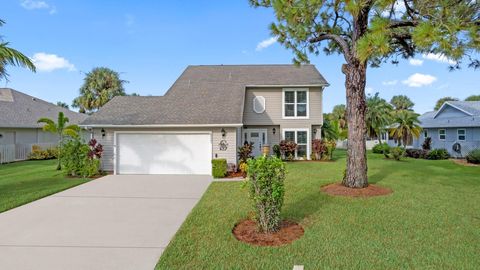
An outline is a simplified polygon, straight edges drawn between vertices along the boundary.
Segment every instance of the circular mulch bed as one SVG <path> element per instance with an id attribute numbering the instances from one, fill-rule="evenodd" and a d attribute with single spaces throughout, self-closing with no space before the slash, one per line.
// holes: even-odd
<path id="1" fill-rule="evenodd" d="M 393 191 L 390 189 L 370 184 L 365 188 L 349 188 L 344 186 L 340 183 L 334 183 L 321 187 L 322 191 L 330 195 L 337 196 L 360 197 L 384 196 L 392 193 Z"/>
<path id="2" fill-rule="evenodd" d="M 297 223 L 290 221 L 282 221 L 280 225 L 280 229 L 274 233 L 262 233 L 258 232 L 256 222 L 252 220 L 243 220 L 235 225 L 232 231 L 233 235 L 237 240 L 258 246 L 279 246 L 288 244 L 302 237 L 304 233 L 304 229 Z"/>

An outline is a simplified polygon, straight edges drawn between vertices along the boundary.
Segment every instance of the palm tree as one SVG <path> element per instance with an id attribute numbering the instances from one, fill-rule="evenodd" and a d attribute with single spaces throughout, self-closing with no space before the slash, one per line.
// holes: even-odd
<path id="1" fill-rule="evenodd" d="M 420 135 L 422 129 L 419 124 L 420 124 L 418 117 L 419 115 L 411 111 L 407 110 L 400 110 L 394 114 L 393 125 L 390 129 L 390 135 L 398 141 L 398 146 L 402 142 L 404 147 L 406 147 L 410 138 L 414 137 L 418 138 Z"/>
<path id="2" fill-rule="evenodd" d="M 75 125 L 66 125 L 69 121 L 68 117 L 65 117 L 63 112 L 59 112 L 58 117 L 57 124 L 52 119 L 46 118 L 41 118 L 36 122 L 41 123 L 46 123 L 43 127 L 43 131 L 54 133 L 59 136 L 58 153 L 58 159 L 57 170 L 61 170 L 61 152 L 62 144 L 66 136 L 67 137 L 77 138 L 80 130 L 79 126 Z"/>
<path id="3" fill-rule="evenodd" d="M 395 108 L 396 111 L 403 110 L 412 110 L 414 104 L 407 96 L 403 95 L 396 95 L 398 96 L 393 96 L 390 102 Z"/>
<path id="4" fill-rule="evenodd" d="M 26 56 L 20 52 L 10 47 L 8 42 L 3 42 L 0 35 L 0 79 L 8 80 L 8 74 L 6 70 L 7 65 L 17 66 L 27 68 L 34 72 L 36 71 L 36 68 L 32 61 Z M 0 26 L 1 26 L 6 23 L 2 20 L 0 20 Z"/>
<path id="5" fill-rule="evenodd" d="M 392 120 L 392 111 L 393 109 L 391 105 L 387 103 L 387 101 L 379 97 L 378 91 L 374 96 L 369 96 L 366 101 L 367 105 L 366 119 L 367 135 L 370 137 L 374 137 L 378 138 L 381 144 L 381 134 L 386 131 L 387 127 L 391 124 Z"/>
<path id="6" fill-rule="evenodd" d="M 339 124 L 341 129 L 346 129 L 346 106 L 343 104 L 338 104 L 340 105 L 335 105 L 330 116 L 330 120 L 334 121 L 338 121 Z"/>
<path id="7" fill-rule="evenodd" d="M 80 112 L 85 113 L 92 113 L 96 111 L 114 97 L 117 96 L 125 96 L 126 94 L 123 85 L 126 81 L 120 79 L 119 73 L 104 67 L 98 67 L 87 73 L 83 84 L 80 89 L 80 96 L 74 99 L 72 106 L 74 107 L 78 107 Z"/>

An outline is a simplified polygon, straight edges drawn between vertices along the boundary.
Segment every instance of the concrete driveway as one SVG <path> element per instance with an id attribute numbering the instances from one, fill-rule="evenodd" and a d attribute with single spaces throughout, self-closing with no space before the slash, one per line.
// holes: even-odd
<path id="1" fill-rule="evenodd" d="M 122 176 L 107 176 L 0 214 L 0 269 L 34 269 L 39 270 L 70 269 L 153 269 L 163 251 L 188 214 L 198 201 L 212 180 L 210 176 L 148 175 Z"/>

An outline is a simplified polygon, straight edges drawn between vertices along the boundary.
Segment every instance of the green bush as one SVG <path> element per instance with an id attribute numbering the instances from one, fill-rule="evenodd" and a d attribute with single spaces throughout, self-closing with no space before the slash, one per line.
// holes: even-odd
<path id="1" fill-rule="evenodd" d="M 94 176 L 99 174 L 100 168 L 100 160 L 103 150 L 102 146 L 93 139 L 87 144 L 83 142 L 77 138 L 73 138 L 63 143 L 61 160 L 63 168 L 67 175 L 73 176 L 90 177 Z"/>
<path id="2" fill-rule="evenodd" d="M 247 173 L 250 198 L 252 199 L 255 210 L 255 217 L 260 232 L 274 232 L 279 229 L 281 208 L 282 208 L 284 200 L 284 192 L 285 194 L 284 182 L 286 174 L 285 165 L 280 158 L 273 157 L 259 157 L 258 159 L 249 159 Z"/>
<path id="3" fill-rule="evenodd" d="M 226 176 L 227 172 L 227 160 L 225 159 L 212 159 L 212 174 L 214 178 L 222 178 Z"/>
<path id="4" fill-rule="evenodd" d="M 275 155 L 277 158 L 281 158 L 281 150 L 279 145 L 277 144 L 273 146 L 273 151 Z"/>
<path id="5" fill-rule="evenodd" d="M 427 159 L 433 160 L 437 160 L 448 159 L 450 156 L 447 150 L 445 149 L 433 149 L 435 150 L 431 150 L 427 155 Z"/>
<path id="6" fill-rule="evenodd" d="M 32 152 L 28 155 L 28 159 L 33 160 L 41 160 L 54 159 L 58 157 L 58 149 L 56 148 L 50 148 L 43 150 L 38 146 L 34 145 L 32 148 Z"/>
<path id="7" fill-rule="evenodd" d="M 405 155 L 405 149 L 402 147 L 398 146 L 390 149 L 390 154 L 391 158 L 392 158 L 398 161 Z"/>
<path id="8" fill-rule="evenodd" d="M 390 146 L 386 143 L 380 143 L 382 144 L 377 144 L 372 148 L 372 152 L 378 154 L 389 154 L 390 152 Z"/>
<path id="9" fill-rule="evenodd" d="M 480 164 L 480 149 L 475 149 L 477 150 L 472 150 L 466 157 L 467 162 L 475 164 Z"/>

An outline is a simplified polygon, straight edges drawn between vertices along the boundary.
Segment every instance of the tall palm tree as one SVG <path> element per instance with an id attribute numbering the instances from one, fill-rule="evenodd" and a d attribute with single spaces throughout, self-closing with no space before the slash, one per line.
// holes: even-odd
<path id="1" fill-rule="evenodd" d="M 62 145 L 65 138 L 66 137 L 78 138 L 78 134 L 80 130 L 79 126 L 75 125 L 66 125 L 69 121 L 68 117 L 65 117 L 63 112 L 59 112 L 58 117 L 57 124 L 52 119 L 46 118 L 41 118 L 36 122 L 41 123 L 46 123 L 43 127 L 43 131 L 54 133 L 59 136 L 58 152 L 58 156 L 57 158 L 58 162 L 57 166 L 57 170 L 61 170 L 61 155 Z"/>
<path id="2" fill-rule="evenodd" d="M 120 79 L 119 73 L 104 67 L 98 67 L 87 73 L 83 84 L 80 89 L 80 96 L 74 99 L 72 106 L 74 107 L 78 107 L 80 112 L 85 113 L 92 113 L 96 111 L 114 97 L 117 96 L 125 96 L 126 94 L 123 85 L 126 81 Z"/>
<path id="3" fill-rule="evenodd" d="M 330 116 L 330 120 L 334 121 L 338 121 L 339 124 L 341 129 L 346 129 L 347 124 L 346 117 L 346 106 L 343 104 L 338 104 L 340 105 L 335 105 Z"/>
<path id="4" fill-rule="evenodd" d="M 390 135 L 398 141 L 398 146 L 402 142 L 404 147 L 406 147 L 410 138 L 414 137 L 418 138 L 420 135 L 422 129 L 419 124 L 418 115 L 412 111 L 406 110 L 400 110 L 394 114 L 393 125 L 390 129 Z"/>
<path id="5" fill-rule="evenodd" d="M 396 95 L 398 96 L 393 96 L 390 102 L 394 107 L 396 111 L 403 110 L 412 110 L 414 105 L 414 103 L 405 95 Z"/>
<path id="6" fill-rule="evenodd" d="M 392 121 L 392 113 L 393 109 L 391 105 L 385 100 L 379 97 L 378 91 L 374 96 L 369 96 L 366 101 L 367 105 L 366 119 L 367 135 L 370 137 L 374 137 L 378 138 L 381 144 L 381 134 L 386 131 L 388 127 Z"/>
<path id="7" fill-rule="evenodd" d="M 20 52 L 10 47 L 8 42 L 4 42 L 0 35 L 0 79 L 8 80 L 8 74 L 6 70 L 7 65 L 17 66 L 27 68 L 34 72 L 37 70 L 33 62 L 26 56 Z M 6 23 L 0 19 L 0 26 L 2 26 Z"/>

